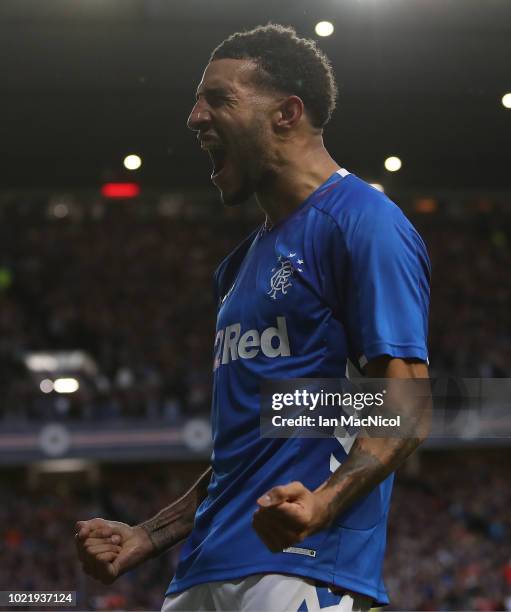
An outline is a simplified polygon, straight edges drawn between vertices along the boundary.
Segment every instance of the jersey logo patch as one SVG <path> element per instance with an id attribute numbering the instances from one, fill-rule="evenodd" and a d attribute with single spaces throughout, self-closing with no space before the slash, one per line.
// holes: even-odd
<path id="1" fill-rule="evenodd" d="M 297 547 L 291 546 L 286 548 L 281 552 L 303 555 L 311 557 L 316 557 L 316 550 L 299 547 Z"/>
<path id="2" fill-rule="evenodd" d="M 294 269 L 289 259 L 279 256 L 278 260 L 279 266 L 272 268 L 272 275 L 270 279 L 270 289 L 267 293 L 272 299 L 276 300 L 278 295 L 286 295 L 289 289 L 292 285 L 291 278 L 294 273 Z"/>

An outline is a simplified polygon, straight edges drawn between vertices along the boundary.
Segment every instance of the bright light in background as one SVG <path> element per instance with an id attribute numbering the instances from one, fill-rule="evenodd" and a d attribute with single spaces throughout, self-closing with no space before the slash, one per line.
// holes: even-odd
<path id="1" fill-rule="evenodd" d="M 69 210 L 68 206 L 64 203 L 59 203 L 54 206 L 53 211 L 54 216 L 58 218 L 64 218 L 68 215 L 69 211 Z"/>
<path id="2" fill-rule="evenodd" d="M 381 192 L 384 192 L 384 188 L 382 184 L 378 183 L 370 183 L 371 186 Z"/>
<path id="3" fill-rule="evenodd" d="M 402 166 L 402 163 L 400 158 L 395 156 L 390 156 L 385 160 L 384 165 L 386 169 L 390 172 L 395 172 L 399 170 Z"/>
<path id="4" fill-rule="evenodd" d="M 142 160 L 138 155 L 134 154 L 127 155 L 124 159 L 123 163 L 125 168 L 129 170 L 136 170 L 140 168 L 142 164 Z"/>
<path id="5" fill-rule="evenodd" d="M 74 393 L 79 389 L 79 385 L 78 381 L 74 378 L 60 378 L 54 381 L 54 390 L 58 393 L 66 394 L 67 393 Z"/>
<path id="6" fill-rule="evenodd" d="M 511 91 L 510 93 L 506 93 L 502 98 L 502 103 L 505 108 L 510 109 L 511 109 Z"/>
<path id="7" fill-rule="evenodd" d="M 322 21 L 318 23 L 317 23 L 315 27 L 315 31 L 318 36 L 325 37 L 329 36 L 333 33 L 334 29 L 334 27 L 332 23 L 327 21 Z"/>
<path id="8" fill-rule="evenodd" d="M 58 360 L 52 355 L 44 353 L 36 353 L 28 356 L 25 360 L 25 362 L 28 368 L 33 371 L 49 371 L 57 369 L 59 365 Z"/>
<path id="9" fill-rule="evenodd" d="M 54 385 L 52 380 L 48 379 L 43 379 L 40 383 L 40 390 L 44 393 L 46 394 L 51 393 L 54 389 Z"/>

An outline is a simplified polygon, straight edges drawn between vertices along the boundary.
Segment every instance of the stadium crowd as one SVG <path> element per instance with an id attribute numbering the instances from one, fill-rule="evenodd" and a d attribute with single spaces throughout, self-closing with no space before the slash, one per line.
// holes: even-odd
<path id="1" fill-rule="evenodd" d="M 66 215 L 55 215 L 41 203 L 39 210 L 16 203 L 0 208 L 0 418 L 4 423 L 54 419 L 79 420 L 154 418 L 175 424 L 192 415 L 209 412 L 214 312 L 212 273 L 223 257 L 258 224 L 257 217 L 242 211 L 221 211 L 217 202 L 196 218 L 185 209 L 178 214 L 163 214 L 136 201 L 70 209 Z M 386 579 L 394 610 L 511 610 L 511 553 L 510 493 L 506 470 L 510 458 L 504 453 L 496 462 L 464 453 L 430 456 L 414 477 L 402 471 L 396 488 L 391 513 Z M 89 609 L 157 609 L 176 561 L 177 550 L 157 558 L 107 588 L 85 578 L 77 565 L 72 539 L 75 520 L 99 515 L 132 523 L 145 518 L 175 497 L 186 484 L 169 466 L 161 469 L 121 468 L 103 478 L 101 486 L 63 481 L 45 489 L 28 487 L 22 478 L 1 478 L 0 584 L 19 589 L 79 589 Z M 506 281 L 511 265 L 511 214 L 485 210 L 453 213 L 443 209 L 431 214 L 410 214 L 428 246 L 433 267 L 430 342 L 432 375 L 508 376 L 511 368 L 511 288 Z M 38 385 L 43 374 L 29 373 L 22 360 L 30 352 L 84 350 L 98 366 L 96 374 L 80 373 L 80 390 L 72 394 L 43 393 Z"/>
<path id="2" fill-rule="evenodd" d="M 511 610 L 511 494 L 508 484 L 509 451 L 478 453 L 452 451 L 422 454 L 422 465 L 413 476 L 402 470 L 398 475 L 390 517 L 389 547 L 385 565 L 385 577 L 391 600 L 390 610 L 465 610 L 480 611 Z M 28 488 L 21 478 L 0 490 L 2 496 L 0 538 L 2 561 L 0 565 L 0 585 L 19 590 L 49 589 L 78 591 L 82 607 L 93 610 L 158 610 L 177 560 L 177 549 L 153 560 L 128 574 L 112 585 L 104 587 L 83 575 L 77 563 L 73 541 L 74 523 L 77 518 L 100 516 L 132 523 L 142 520 L 177 496 L 192 476 L 185 476 L 182 465 L 139 466 L 106 468 L 100 485 L 84 485 L 84 478 L 43 487 Z"/>
<path id="3" fill-rule="evenodd" d="M 220 211 L 218 202 L 211 202 L 209 211 L 198 219 L 184 209 L 180 214 L 164 215 L 139 203 L 116 202 L 70 210 L 65 216 L 52 214 L 42 203 L 38 212 L 16 204 L 0 208 L 0 306 L 0 389 L 2 393 L 0 419 L 105 419 L 123 417 L 146 417 L 178 422 L 181 415 L 208 411 L 210 392 L 214 311 L 211 274 L 223 257 L 258 224 L 258 218 L 243 211 Z M 431 214 L 410 215 L 427 243 L 433 266 L 430 341 L 432 375 L 473 377 L 509 375 L 511 359 L 511 286 L 505 282 L 511 265 L 511 214 L 494 211 L 449 213 L 447 208 Z M 23 356 L 32 351 L 78 350 L 86 351 L 97 364 L 97 375 L 84 379 L 78 392 L 65 396 L 41 392 L 38 378 L 29 375 L 22 363 Z"/>

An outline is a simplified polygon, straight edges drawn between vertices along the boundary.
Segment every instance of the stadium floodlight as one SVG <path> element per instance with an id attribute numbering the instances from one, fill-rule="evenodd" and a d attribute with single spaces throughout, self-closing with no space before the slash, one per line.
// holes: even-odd
<path id="1" fill-rule="evenodd" d="M 504 94 L 501 101 L 503 106 L 508 109 L 511 109 L 511 92 Z"/>
<path id="2" fill-rule="evenodd" d="M 79 388 L 79 383 L 77 379 L 73 378 L 57 378 L 54 383 L 54 390 L 58 393 L 65 394 L 72 393 L 76 392 Z"/>
<path id="3" fill-rule="evenodd" d="M 387 171 L 391 172 L 395 172 L 401 169 L 402 165 L 402 162 L 400 158 L 395 156 L 391 156 L 387 158 L 386 157 L 384 164 L 385 167 Z"/>
<path id="4" fill-rule="evenodd" d="M 142 160 L 141 157 L 135 154 L 130 154 L 125 157 L 123 163 L 125 168 L 129 170 L 136 170 L 140 168 L 142 164 Z"/>
<path id="5" fill-rule="evenodd" d="M 44 375 L 53 374 L 53 378 L 58 378 L 76 371 L 76 372 L 85 373 L 90 376 L 96 376 L 97 372 L 97 366 L 93 359 L 87 353 L 77 350 L 72 351 L 29 352 L 24 355 L 24 362 L 26 366 L 30 371 L 35 373 L 40 372 Z"/>
<path id="6" fill-rule="evenodd" d="M 68 206 L 64 203 L 60 203 L 56 204 L 53 209 L 53 215 L 57 218 L 64 218 L 68 215 L 69 211 L 69 210 Z"/>
<path id="7" fill-rule="evenodd" d="M 52 354 L 48 353 L 30 353 L 25 356 L 25 363 L 29 370 L 36 372 L 41 371 L 51 371 L 57 369 L 58 365 L 58 360 L 56 356 Z"/>
<path id="8" fill-rule="evenodd" d="M 379 191 L 384 193 L 385 190 L 384 189 L 383 185 L 379 183 L 370 183 L 371 186 Z"/>
<path id="9" fill-rule="evenodd" d="M 40 383 L 40 390 L 44 393 L 46 394 L 51 393 L 54 389 L 54 385 L 52 380 L 48 379 L 43 379 Z"/>
<path id="10" fill-rule="evenodd" d="M 327 37 L 331 35 L 334 31 L 334 27 L 332 23 L 327 21 L 322 21 L 317 23 L 315 27 L 315 31 L 317 35 L 323 37 Z"/>

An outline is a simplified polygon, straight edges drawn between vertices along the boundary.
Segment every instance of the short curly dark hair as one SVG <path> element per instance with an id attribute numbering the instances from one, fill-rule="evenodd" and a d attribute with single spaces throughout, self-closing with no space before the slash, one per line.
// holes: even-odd
<path id="1" fill-rule="evenodd" d="M 312 125 L 317 128 L 323 128 L 330 119 L 336 104 L 337 88 L 331 64 L 327 57 L 317 46 L 313 40 L 298 37 L 294 28 L 271 23 L 248 31 L 234 33 L 222 42 L 212 53 L 209 61 L 224 59 L 251 59 L 259 65 L 259 83 L 274 90 L 291 95 L 296 95 L 301 98 Z"/>

